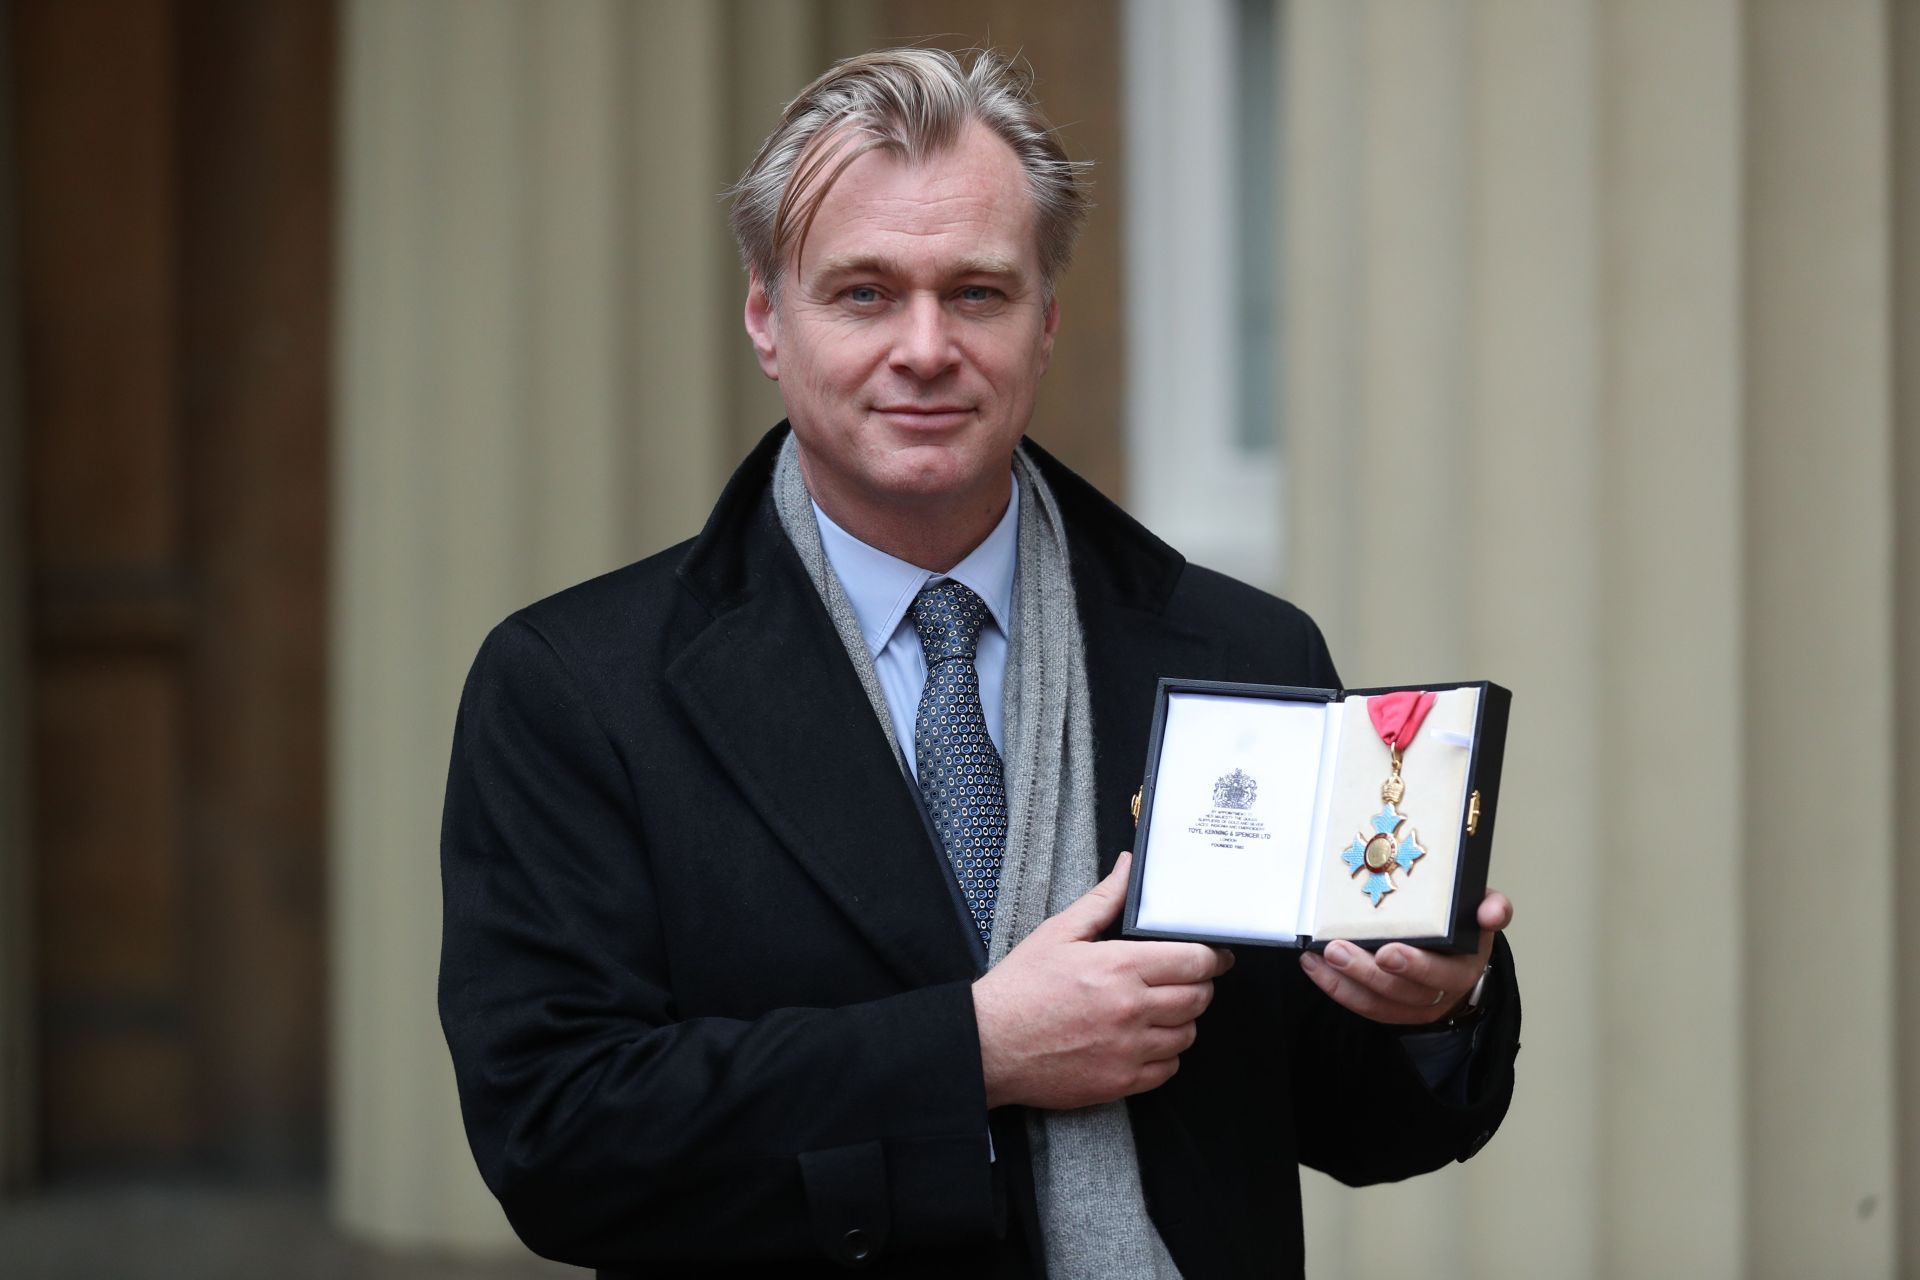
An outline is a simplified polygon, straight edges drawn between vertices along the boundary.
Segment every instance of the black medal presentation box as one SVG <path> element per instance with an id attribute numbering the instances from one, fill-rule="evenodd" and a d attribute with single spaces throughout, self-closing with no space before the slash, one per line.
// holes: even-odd
<path id="1" fill-rule="evenodd" d="M 1162 678 L 1158 687 L 1124 920 L 1124 937 L 1314 948 L 1341 938 L 1372 949 L 1392 940 L 1444 952 L 1469 953 L 1478 947 L 1477 906 L 1485 894 L 1511 694 L 1490 682 L 1344 691 Z"/>

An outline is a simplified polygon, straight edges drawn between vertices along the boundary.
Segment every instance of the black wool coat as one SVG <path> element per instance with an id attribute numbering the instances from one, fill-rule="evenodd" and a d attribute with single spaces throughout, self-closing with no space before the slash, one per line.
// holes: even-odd
<path id="1" fill-rule="evenodd" d="M 444 930 L 439 1000 L 470 1144 L 485 1181 L 531 1249 L 614 1276 L 832 1274 L 848 1267 L 917 1278 L 1041 1275 L 1027 1143 L 1019 1107 L 987 1112 L 970 988 L 977 967 L 940 858 L 825 608 L 778 523 L 769 489 L 784 423 L 744 461 L 696 539 L 517 611 L 489 634 L 464 686 L 442 825 Z M 1186 1280 L 1301 1273 L 1300 1162 L 1356 1184 L 1403 1178 L 1473 1154 L 1501 1120 L 1511 1094 L 1520 1009 L 1504 941 L 1465 1106 L 1436 1099 L 1389 1030 L 1344 1012 L 1304 979 L 1293 951 L 1242 947 L 1171 1082 L 1128 1100 L 1150 1214 Z M 1044 452 L 1028 445 L 1063 510 L 1083 630 L 1093 712 L 1101 873 L 1128 847 L 1159 675 L 1339 687 L 1319 630 L 1294 606 L 1184 560 Z"/>

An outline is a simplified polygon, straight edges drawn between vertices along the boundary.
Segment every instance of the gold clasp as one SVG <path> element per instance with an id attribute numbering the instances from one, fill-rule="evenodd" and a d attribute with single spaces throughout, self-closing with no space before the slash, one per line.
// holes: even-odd
<path id="1" fill-rule="evenodd" d="M 1477 827 L 1481 809 L 1480 793 L 1477 789 L 1470 793 L 1468 805 L 1465 828 L 1467 835 L 1472 836 L 1477 833 Z"/>
<path id="2" fill-rule="evenodd" d="M 1136 828 L 1139 820 L 1143 789 L 1136 789 L 1131 801 L 1131 811 Z"/>

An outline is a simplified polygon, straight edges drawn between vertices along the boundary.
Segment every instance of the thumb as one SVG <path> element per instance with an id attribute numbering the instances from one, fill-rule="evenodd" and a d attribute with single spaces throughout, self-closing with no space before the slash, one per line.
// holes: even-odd
<path id="1" fill-rule="evenodd" d="M 1112 872 L 1096 886 L 1060 912 L 1053 920 L 1054 926 L 1071 938 L 1090 942 L 1117 919 L 1125 902 L 1131 858 L 1130 852 L 1122 852 Z"/>

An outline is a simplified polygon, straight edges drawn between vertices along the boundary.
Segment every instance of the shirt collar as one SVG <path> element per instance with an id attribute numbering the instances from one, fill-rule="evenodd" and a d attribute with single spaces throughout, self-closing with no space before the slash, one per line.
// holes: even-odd
<path id="1" fill-rule="evenodd" d="M 845 589 L 871 655 L 877 657 L 898 629 L 915 598 L 929 581 L 948 578 L 962 583 L 980 597 L 1003 636 L 1010 636 L 1009 618 L 1016 563 L 1019 503 L 1018 488 L 1009 472 L 1010 498 L 1005 512 L 989 535 L 952 569 L 944 574 L 930 572 L 868 545 L 837 525 L 815 502 L 813 508 L 828 562 Z"/>

